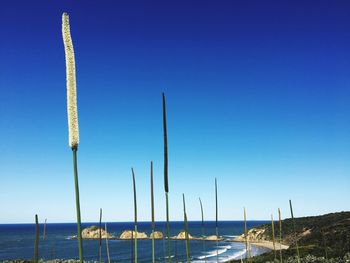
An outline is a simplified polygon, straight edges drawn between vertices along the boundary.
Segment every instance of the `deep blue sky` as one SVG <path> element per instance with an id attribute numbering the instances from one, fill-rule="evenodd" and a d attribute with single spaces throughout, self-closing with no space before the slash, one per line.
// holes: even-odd
<path id="1" fill-rule="evenodd" d="M 75 210 L 71 151 L 68 145 L 64 52 L 61 34 L 61 16 L 64 11 L 70 14 L 71 30 L 76 55 L 80 142 L 78 153 L 82 215 L 82 221 L 97 221 L 100 206 L 104 209 L 105 221 L 133 221 L 131 166 L 136 172 L 140 220 L 150 220 L 149 181 L 149 161 L 155 161 L 156 220 L 165 220 L 163 180 L 161 92 L 166 92 L 168 112 L 170 204 L 171 220 L 182 220 L 181 194 L 186 193 L 189 220 L 200 219 L 198 196 L 202 198 L 207 220 L 214 220 L 214 177 L 218 178 L 220 219 L 242 219 L 245 205 L 249 219 L 267 219 L 281 207 L 284 218 L 289 216 L 288 199 L 293 199 L 296 216 L 313 215 L 350 209 L 349 183 L 350 163 L 350 1 L 61 1 L 2 1 L 0 5 L 0 148 L 0 223 L 32 222 L 35 213 L 51 222 L 74 222 Z"/>

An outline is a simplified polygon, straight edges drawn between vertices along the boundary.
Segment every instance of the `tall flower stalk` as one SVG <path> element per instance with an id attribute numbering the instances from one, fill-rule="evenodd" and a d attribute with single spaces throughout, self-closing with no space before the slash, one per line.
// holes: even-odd
<path id="1" fill-rule="evenodd" d="M 109 251 L 108 236 L 107 223 L 105 223 L 106 240 L 106 248 L 108 263 L 110 263 L 110 256 Z"/>
<path id="2" fill-rule="evenodd" d="M 46 227 L 47 219 L 45 219 L 44 223 L 43 236 L 43 240 L 47 239 L 46 238 Z"/>
<path id="3" fill-rule="evenodd" d="M 63 13 L 62 18 L 62 29 L 63 41 L 65 50 L 66 68 L 67 103 L 68 123 L 69 135 L 69 145 L 73 152 L 74 179 L 75 183 L 76 208 L 77 216 L 77 231 L 79 250 L 79 254 L 80 262 L 83 263 L 83 251 L 81 229 L 81 216 L 80 211 L 79 188 L 78 180 L 77 161 L 77 153 L 79 141 L 79 135 L 78 116 L 77 109 L 76 86 L 75 59 L 73 45 L 70 32 L 69 17 L 67 13 Z"/>
<path id="4" fill-rule="evenodd" d="M 152 263 L 155 263 L 155 242 L 154 238 L 155 226 L 154 207 L 154 196 L 153 179 L 153 162 L 151 161 L 150 179 L 151 189 L 151 211 L 152 229 Z"/>
<path id="5" fill-rule="evenodd" d="M 204 225 L 204 215 L 202 202 L 200 197 L 199 199 L 201 211 L 201 230 L 203 242 L 203 249 L 205 255 L 206 252 L 205 240 Z M 205 262 L 207 262 L 207 258 L 205 256 Z"/>
<path id="6" fill-rule="evenodd" d="M 274 260 L 275 262 L 277 258 L 276 255 L 275 239 L 274 221 L 273 216 L 271 213 L 271 219 L 272 235 L 273 244 L 274 256 Z"/>
<path id="7" fill-rule="evenodd" d="M 164 148 L 164 185 L 166 200 L 166 222 L 167 232 L 168 252 L 168 261 L 172 263 L 171 256 L 171 244 L 170 236 L 169 215 L 169 206 L 168 195 L 169 191 L 168 180 L 168 153 L 167 134 L 166 113 L 166 102 L 165 95 L 166 94 L 162 93 L 162 102 L 163 118 Z"/>
<path id="8" fill-rule="evenodd" d="M 184 223 L 185 231 L 186 247 L 186 253 L 187 263 L 190 263 L 190 249 L 189 234 L 188 223 L 186 210 L 185 199 L 184 193 L 183 195 L 183 201 L 184 217 Z"/>
<path id="9" fill-rule="evenodd" d="M 137 263 L 138 259 L 137 250 L 137 232 L 138 234 L 137 225 L 137 205 L 136 192 L 136 188 L 135 177 L 133 167 L 132 170 L 133 185 L 134 203 L 134 218 L 135 232 L 134 247 L 134 251 L 135 255 L 134 258 L 134 262 Z"/>
<path id="10" fill-rule="evenodd" d="M 217 262 L 219 262 L 218 253 L 218 242 L 219 238 L 218 227 L 218 203 L 217 186 L 217 180 L 215 177 L 215 201 L 216 215 L 216 219 L 215 223 L 216 222 L 215 226 L 216 232 L 216 254 Z"/>
<path id="11" fill-rule="evenodd" d="M 297 239 L 296 229 L 294 217 L 292 204 L 291 200 L 289 200 L 290 210 L 292 219 L 293 227 L 294 235 L 296 239 L 295 242 L 296 242 L 297 258 L 298 263 L 300 263 L 300 257 L 298 244 Z"/>
<path id="12" fill-rule="evenodd" d="M 279 208 L 278 207 L 279 223 L 279 232 L 280 236 L 279 234 L 280 251 L 279 250 L 280 254 L 280 261 L 281 263 L 283 262 L 282 253 L 282 227 L 281 212 Z"/>
<path id="13" fill-rule="evenodd" d="M 38 251 L 39 235 L 39 230 L 38 217 L 36 213 L 35 218 L 35 234 L 34 251 L 34 262 L 37 263 L 38 263 L 39 259 L 38 255 Z"/>
<path id="14" fill-rule="evenodd" d="M 99 262 L 101 263 L 102 261 L 102 209 L 100 208 L 99 226 Z"/>
<path id="15" fill-rule="evenodd" d="M 248 235 L 247 223 L 246 216 L 246 210 L 244 206 L 244 221 L 245 237 L 246 253 L 247 257 L 246 257 L 248 262 L 250 262 L 250 249 Z"/>

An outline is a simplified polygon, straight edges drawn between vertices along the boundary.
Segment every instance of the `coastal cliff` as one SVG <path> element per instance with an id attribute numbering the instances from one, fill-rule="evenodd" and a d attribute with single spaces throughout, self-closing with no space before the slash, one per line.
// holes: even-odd
<path id="1" fill-rule="evenodd" d="M 339 263 L 344 257 L 348 257 L 350 250 L 350 212 L 339 212 L 318 216 L 295 218 L 296 234 L 293 230 L 293 223 L 291 219 L 282 220 L 282 245 L 290 247 L 283 251 L 283 258 L 294 257 L 296 253 L 296 241 L 298 244 L 301 257 L 337 258 Z M 253 228 L 248 231 L 248 239 L 253 245 L 257 245 L 272 241 L 272 228 L 271 224 L 267 224 Z M 271 252 L 253 258 L 253 262 L 266 262 L 273 261 L 275 253 Z M 275 221 L 275 240 L 279 241 L 280 231 L 279 233 L 278 221 Z M 244 233 L 235 239 L 235 241 L 245 242 Z M 329 262 L 327 261 L 312 261 L 315 262 Z M 276 251 L 280 246 L 276 244 Z M 235 263 L 240 261 L 231 261 Z"/>

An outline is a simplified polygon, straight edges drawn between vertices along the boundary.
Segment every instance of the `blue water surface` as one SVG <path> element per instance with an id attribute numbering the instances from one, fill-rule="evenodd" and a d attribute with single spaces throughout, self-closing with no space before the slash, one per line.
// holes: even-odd
<path id="1" fill-rule="evenodd" d="M 225 239 L 219 242 L 209 241 L 206 242 L 190 240 L 191 262 L 216 262 L 218 253 L 220 263 L 228 260 L 228 259 L 244 257 L 245 249 L 245 244 L 230 241 L 233 237 L 241 234 L 244 230 L 244 225 L 242 221 L 220 221 L 218 225 L 219 231 L 219 235 Z M 77 231 L 75 223 L 52 223 L 46 225 L 46 239 L 43 241 L 43 229 L 44 225 L 40 223 L 39 257 L 46 260 L 55 259 L 78 259 L 78 245 L 77 240 L 69 238 L 75 235 Z M 19 259 L 32 259 L 34 252 L 35 224 L 2 224 L 0 227 L 0 260 Z M 111 260 L 115 262 L 132 262 L 133 254 L 133 243 L 129 240 L 110 240 L 108 241 Z M 84 260 L 99 260 L 99 240 L 84 240 L 83 244 Z M 138 262 L 151 262 L 152 256 L 151 240 L 138 240 Z M 186 254 L 185 241 L 179 241 L 171 240 L 171 249 L 173 261 L 177 262 L 186 260 Z M 107 223 L 109 233 L 118 236 L 125 230 L 134 228 L 133 222 Z M 167 256 L 167 240 L 155 240 L 155 251 L 157 262 L 164 262 Z M 191 235 L 200 237 L 202 234 L 202 223 L 197 221 L 191 221 L 189 224 L 189 231 Z M 184 222 L 170 222 L 170 235 L 174 236 L 184 229 Z M 215 222 L 204 222 L 204 231 L 206 236 L 215 235 Z M 138 232 L 146 232 L 148 236 L 151 232 L 151 222 L 140 222 L 138 225 Z M 166 226 L 165 222 L 156 222 L 156 230 L 165 233 Z M 266 221 L 248 221 L 247 224 L 249 228 L 266 223 Z M 102 259 L 107 262 L 106 244 L 104 239 L 102 245 Z M 253 253 L 261 253 L 267 250 L 254 247 Z M 83 223 L 82 228 L 88 227 L 94 225 L 98 225 L 98 223 Z"/>

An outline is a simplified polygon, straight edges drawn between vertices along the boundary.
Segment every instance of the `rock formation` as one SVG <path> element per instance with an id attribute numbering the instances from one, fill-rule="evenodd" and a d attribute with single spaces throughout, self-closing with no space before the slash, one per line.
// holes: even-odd
<path id="1" fill-rule="evenodd" d="M 261 228 L 253 228 L 249 230 L 247 234 L 248 240 L 251 242 L 257 242 L 264 241 L 266 240 L 265 229 Z M 241 242 L 245 242 L 245 234 L 243 234 L 235 238 L 235 240 Z"/>
<path id="2" fill-rule="evenodd" d="M 90 226 L 90 227 L 83 229 L 82 234 L 82 238 L 85 239 L 99 239 L 100 232 L 100 228 L 96 226 Z M 101 237 L 105 239 L 106 237 L 109 238 L 113 238 L 114 236 L 108 233 L 103 229 L 101 229 Z"/>
<path id="3" fill-rule="evenodd" d="M 186 235 L 185 231 L 183 231 L 179 233 L 175 238 L 176 239 L 181 239 L 179 240 L 186 239 Z M 188 232 L 188 238 L 191 239 L 193 238 Z"/>
<path id="4" fill-rule="evenodd" d="M 212 241 L 221 240 L 219 236 L 219 238 L 215 235 L 210 235 L 212 236 L 208 236 L 204 238 L 205 240 Z"/>
<path id="5" fill-rule="evenodd" d="M 158 231 L 154 231 L 154 239 L 163 239 L 164 237 L 162 232 Z M 151 239 L 153 237 L 153 233 L 151 233 L 150 236 Z"/>
<path id="6" fill-rule="evenodd" d="M 144 239 L 147 238 L 147 234 L 143 232 L 137 232 L 130 230 L 126 230 L 120 235 L 120 239 L 130 239 L 138 237 L 136 238 L 140 239 Z"/>

